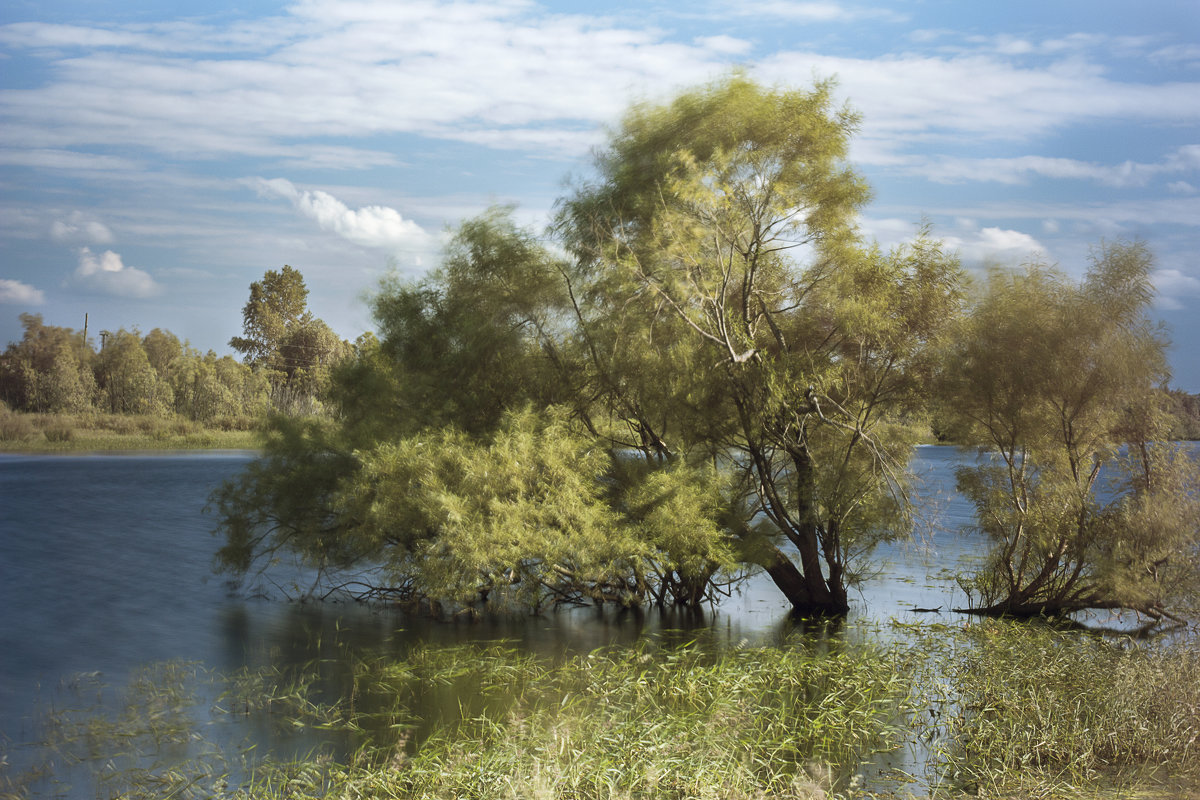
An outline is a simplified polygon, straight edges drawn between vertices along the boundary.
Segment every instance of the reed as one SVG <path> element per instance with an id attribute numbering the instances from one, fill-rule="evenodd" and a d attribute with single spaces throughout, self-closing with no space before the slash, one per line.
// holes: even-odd
<path id="1" fill-rule="evenodd" d="M 939 733 L 936 766 L 948 786 L 988 796 L 1066 797 L 1135 796 L 1138 791 L 1166 797 L 1197 797 L 1200 786 L 1200 650 L 1192 639 L 1150 642 L 1101 636 L 1039 624 L 988 621 L 963 631 L 952 648 L 940 648 L 939 666 L 945 702 L 930 704 Z"/>

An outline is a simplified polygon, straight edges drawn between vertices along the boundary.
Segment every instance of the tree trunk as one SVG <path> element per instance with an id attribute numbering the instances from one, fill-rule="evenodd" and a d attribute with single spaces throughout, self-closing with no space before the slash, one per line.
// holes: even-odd
<path id="1" fill-rule="evenodd" d="M 815 575 L 804 575 L 797 567 L 781 550 L 774 548 L 773 557 L 764 566 L 768 574 L 796 611 L 802 614 L 827 615 L 844 615 L 849 611 L 849 607 L 844 588 L 839 592 L 832 592 L 819 572 Z"/>

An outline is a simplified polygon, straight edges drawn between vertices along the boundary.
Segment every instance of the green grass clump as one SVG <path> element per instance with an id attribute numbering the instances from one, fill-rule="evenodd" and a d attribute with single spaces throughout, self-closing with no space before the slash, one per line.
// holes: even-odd
<path id="1" fill-rule="evenodd" d="M 1138 643 L 1034 625 L 991 621 L 971 628 L 967 640 L 947 667 L 945 676 L 956 695 L 947 718 L 941 767 L 953 785 L 991 796 L 1090 796 L 1099 789 L 1159 785 L 1196 785 L 1200 775 L 1200 653 L 1194 642 Z"/>

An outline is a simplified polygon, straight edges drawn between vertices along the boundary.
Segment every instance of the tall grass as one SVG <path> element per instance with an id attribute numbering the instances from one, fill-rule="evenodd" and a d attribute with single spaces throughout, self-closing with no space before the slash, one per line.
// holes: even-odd
<path id="1" fill-rule="evenodd" d="M 348 698 L 339 707 L 314 705 L 305 693 L 254 690 L 242 700 L 231 698 L 234 708 L 264 697 L 280 712 L 279 697 L 291 697 L 293 715 L 372 731 L 346 767 L 310 763 L 264 767 L 240 797 L 555 798 L 825 797 L 828 791 L 852 790 L 873 753 L 899 746 L 898 710 L 908 692 L 896 654 L 864 650 L 815 655 L 789 648 L 737 650 L 714 654 L 696 646 L 660 652 L 644 647 L 599 651 L 556 664 L 508 649 L 467 647 L 418 650 L 402 663 L 360 669 L 353 694 L 358 711 L 350 714 Z M 428 716 L 418 718 L 417 701 Z"/>
<path id="2" fill-rule="evenodd" d="M 223 448 L 228 449 L 250 449 L 259 446 L 256 429 L 260 422 L 249 417 L 215 419 L 210 427 L 179 417 L 140 416 L 93 413 L 67 414 L 42 414 L 22 413 L 0 410 L 0 450 L 38 452 L 118 450 L 195 449 Z"/>
<path id="3" fill-rule="evenodd" d="M 945 702 L 931 705 L 945 714 L 930 713 L 941 735 L 935 764 L 950 786 L 988 796 L 1058 797 L 1091 796 L 1105 788 L 1132 796 L 1136 786 L 1175 787 L 1162 796 L 1200 796 L 1200 650 L 1194 640 L 1148 643 L 1055 629 L 1045 625 L 988 621 L 961 633 L 953 648 L 939 650 Z"/>
<path id="4" fill-rule="evenodd" d="M 0 798 L 24 798 L 27 790 L 90 769 L 99 797 L 264 800 L 319 798 L 534 798 L 582 800 L 617 798 L 908 798 L 914 786 L 886 780 L 880 756 L 908 744 L 928 764 L 927 785 L 914 789 L 935 798 L 1200 798 L 1200 652 L 1195 639 L 1150 645 L 1033 625 L 988 621 L 963 628 L 935 624 L 909 627 L 910 641 L 884 648 L 828 640 L 820 647 L 726 648 L 640 644 L 551 659 L 504 645 L 421 646 L 401 656 L 361 658 L 347 652 L 294 669 L 263 668 L 218 677 L 190 665 L 159 665 L 135 677 L 116 703 L 83 702 L 103 690 L 91 678 L 78 681 L 75 706 L 50 712 L 42 726 L 44 755 L 23 778 L 0 778 Z M 297 736 L 315 748 L 309 756 L 282 761 L 266 751 L 274 740 L 295 752 Z"/>
<path id="5" fill-rule="evenodd" d="M 818 655 L 795 647 L 715 651 L 696 645 L 665 649 L 647 645 L 550 660 L 503 646 L 422 647 L 401 660 L 319 662 L 299 671 L 249 670 L 219 681 L 225 688 L 216 703 L 217 723 L 245 720 L 260 734 L 264 726 L 331 733 L 352 746 L 346 752 L 327 751 L 296 762 L 283 763 L 227 746 L 219 753 L 206 737 L 215 732 L 195 714 L 195 699 L 178 688 L 179 667 L 159 668 L 160 688 L 136 680 L 118 705 L 56 714 L 46 739 L 55 757 L 93 766 L 103 796 L 264 798 L 735 798 L 811 798 L 857 794 L 861 771 L 877 751 L 898 747 L 900 708 L 908 692 L 898 653 L 857 647 Z"/>

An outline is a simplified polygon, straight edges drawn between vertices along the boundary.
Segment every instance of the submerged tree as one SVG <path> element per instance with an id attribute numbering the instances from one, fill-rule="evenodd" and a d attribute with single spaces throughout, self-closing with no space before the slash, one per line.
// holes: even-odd
<path id="1" fill-rule="evenodd" d="M 988 564 L 964 584 L 975 602 L 970 610 L 986 614 L 1057 615 L 1085 609 L 1126 608 L 1161 618 L 1172 590 L 1195 583 L 1200 554 L 1200 478 L 1195 461 L 1163 440 L 1166 424 L 1154 390 L 1167 379 L 1164 334 L 1146 318 L 1152 295 L 1150 254 L 1142 242 L 1101 245 L 1083 282 L 1076 284 L 1058 272 L 1036 264 L 1021 272 L 993 272 L 984 294 L 953 341 L 940 389 L 961 439 L 978 444 L 982 453 L 980 464 L 958 470 L 959 489 L 975 504 L 979 528 L 995 543 Z"/>
<path id="2" fill-rule="evenodd" d="M 928 348 L 957 309 L 958 263 L 926 238 L 890 254 L 862 247 L 852 226 L 868 189 L 843 162 L 855 115 L 832 107 L 831 87 L 822 83 L 813 92 L 769 91 L 737 76 L 707 89 L 684 94 L 669 105 L 634 108 L 598 161 L 599 180 L 582 188 L 564 204 L 559 226 L 578 261 L 569 275 L 580 332 L 591 358 L 590 383 L 613 423 L 635 433 L 629 443 L 651 456 L 714 459 L 725 469 L 741 472 L 745 506 L 769 519 L 775 536 L 741 541 L 745 559 L 764 567 L 797 610 L 840 613 L 847 610 L 847 582 L 877 541 L 907 534 L 904 471 L 913 443 L 902 422 L 923 403 Z"/>
<path id="3" fill-rule="evenodd" d="M 340 425 L 281 427 L 265 461 L 218 497 L 230 543 L 223 556 L 234 568 L 248 568 L 261 553 L 289 548 L 317 567 L 386 563 L 394 582 L 449 599 L 513 596 L 533 605 L 556 598 L 699 603 L 736 564 L 764 567 L 794 607 L 809 612 L 844 613 L 855 568 L 878 541 L 907 533 L 906 465 L 932 365 L 931 351 L 959 304 L 958 263 L 926 238 L 889 254 L 860 244 L 853 223 L 867 187 L 843 162 L 855 117 L 834 107 L 828 84 L 809 92 L 771 91 L 736 76 L 659 106 L 635 107 L 597 160 L 598 178 L 563 202 L 557 228 L 569 258 L 559 257 L 496 213 L 463 225 L 442 269 L 420 284 L 388 283 L 374 302 L 382 338 L 363 342 L 334 383 L 343 414 Z"/>

